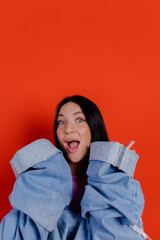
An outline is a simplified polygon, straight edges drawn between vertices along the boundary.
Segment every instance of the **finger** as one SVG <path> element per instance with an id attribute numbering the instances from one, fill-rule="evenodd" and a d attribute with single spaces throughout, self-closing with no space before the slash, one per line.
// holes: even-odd
<path id="1" fill-rule="evenodd" d="M 135 141 L 133 140 L 131 141 L 130 141 L 128 145 L 127 144 L 126 148 L 129 149 L 135 144 Z"/>

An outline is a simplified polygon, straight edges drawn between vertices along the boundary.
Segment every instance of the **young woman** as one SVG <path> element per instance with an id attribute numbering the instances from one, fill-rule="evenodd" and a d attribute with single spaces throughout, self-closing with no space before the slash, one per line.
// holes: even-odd
<path id="1" fill-rule="evenodd" d="M 81 96 L 72 96 L 64 99 L 58 104 L 54 125 L 55 147 L 52 143 L 45 139 L 38 140 L 26 146 L 17 152 L 11 161 L 12 167 L 17 179 L 10 197 L 10 202 L 14 209 L 2 220 L 0 227 L 0 238 L 3 240 L 20 240 L 24 239 L 47 240 L 64 240 L 69 239 L 82 240 L 100 240 L 105 239 L 110 240 L 114 239 L 121 240 L 140 240 L 147 238 L 142 229 L 142 223 L 141 218 L 144 202 L 143 196 L 139 182 L 133 179 L 133 175 L 138 157 L 134 151 L 129 150 L 134 143 L 132 140 L 126 147 L 119 143 L 115 142 L 109 142 L 104 122 L 100 112 L 96 105 L 88 99 Z"/>

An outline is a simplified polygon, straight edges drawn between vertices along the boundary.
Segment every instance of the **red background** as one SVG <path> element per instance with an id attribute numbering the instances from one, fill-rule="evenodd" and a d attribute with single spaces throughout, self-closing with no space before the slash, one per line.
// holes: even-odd
<path id="1" fill-rule="evenodd" d="M 145 197 L 145 207 L 143 215 L 144 226 L 145 230 L 152 239 L 159 240 L 158 233 L 160 210 L 159 199 L 159 159 L 160 151 L 159 142 L 160 130 L 159 126 L 160 118 L 160 81 L 160 1 L 150 0 L 95 0 L 64 0 L 58 1 L 52 0 L 30 0 L 26 1 L 14 0 L 0 0 L 0 132 L 1 136 L 0 141 L 0 187 L 1 191 L 0 204 L 0 219 L 11 209 L 8 198 L 12 189 L 15 179 L 10 166 L 9 161 L 18 149 L 38 138 L 46 138 L 52 141 L 53 137 L 52 129 L 56 104 L 65 96 L 76 94 L 84 95 L 94 101 L 100 109 L 104 117 L 111 142 L 116 141 L 126 144 L 132 139 L 136 140 L 135 148 L 140 157 L 134 177 L 140 181 Z"/>

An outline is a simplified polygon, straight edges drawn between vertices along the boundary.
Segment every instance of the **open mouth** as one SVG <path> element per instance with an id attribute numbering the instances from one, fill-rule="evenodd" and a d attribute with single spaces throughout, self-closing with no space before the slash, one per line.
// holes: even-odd
<path id="1" fill-rule="evenodd" d="M 76 140 L 69 140 L 68 142 L 67 140 L 67 145 L 69 152 L 73 152 L 77 151 L 80 143 L 80 141 Z"/>

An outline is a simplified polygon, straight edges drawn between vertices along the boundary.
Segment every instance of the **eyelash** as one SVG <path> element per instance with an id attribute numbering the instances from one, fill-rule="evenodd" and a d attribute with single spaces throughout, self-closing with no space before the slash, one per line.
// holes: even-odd
<path id="1" fill-rule="evenodd" d="M 60 120 L 57 122 L 58 126 L 63 124 L 60 124 L 65 122 L 61 120 Z"/>
<path id="2" fill-rule="evenodd" d="M 79 122 L 78 120 L 80 120 L 80 122 L 84 122 L 85 120 L 82 118 L 77 118 L 76 121 Z"/>
<path id="3" fill-rule="evenodd" d="M 75 120 L 79 123 L 84 122 L 86 120 L 82 118 L 78 118 Z M 65 124 L 64 123 L 64 121 L 60 120 L 57 122 L 58 126 L 61 125 Z M 79 120 L 80 120 L 80 121 L 79 122 Z"/>

